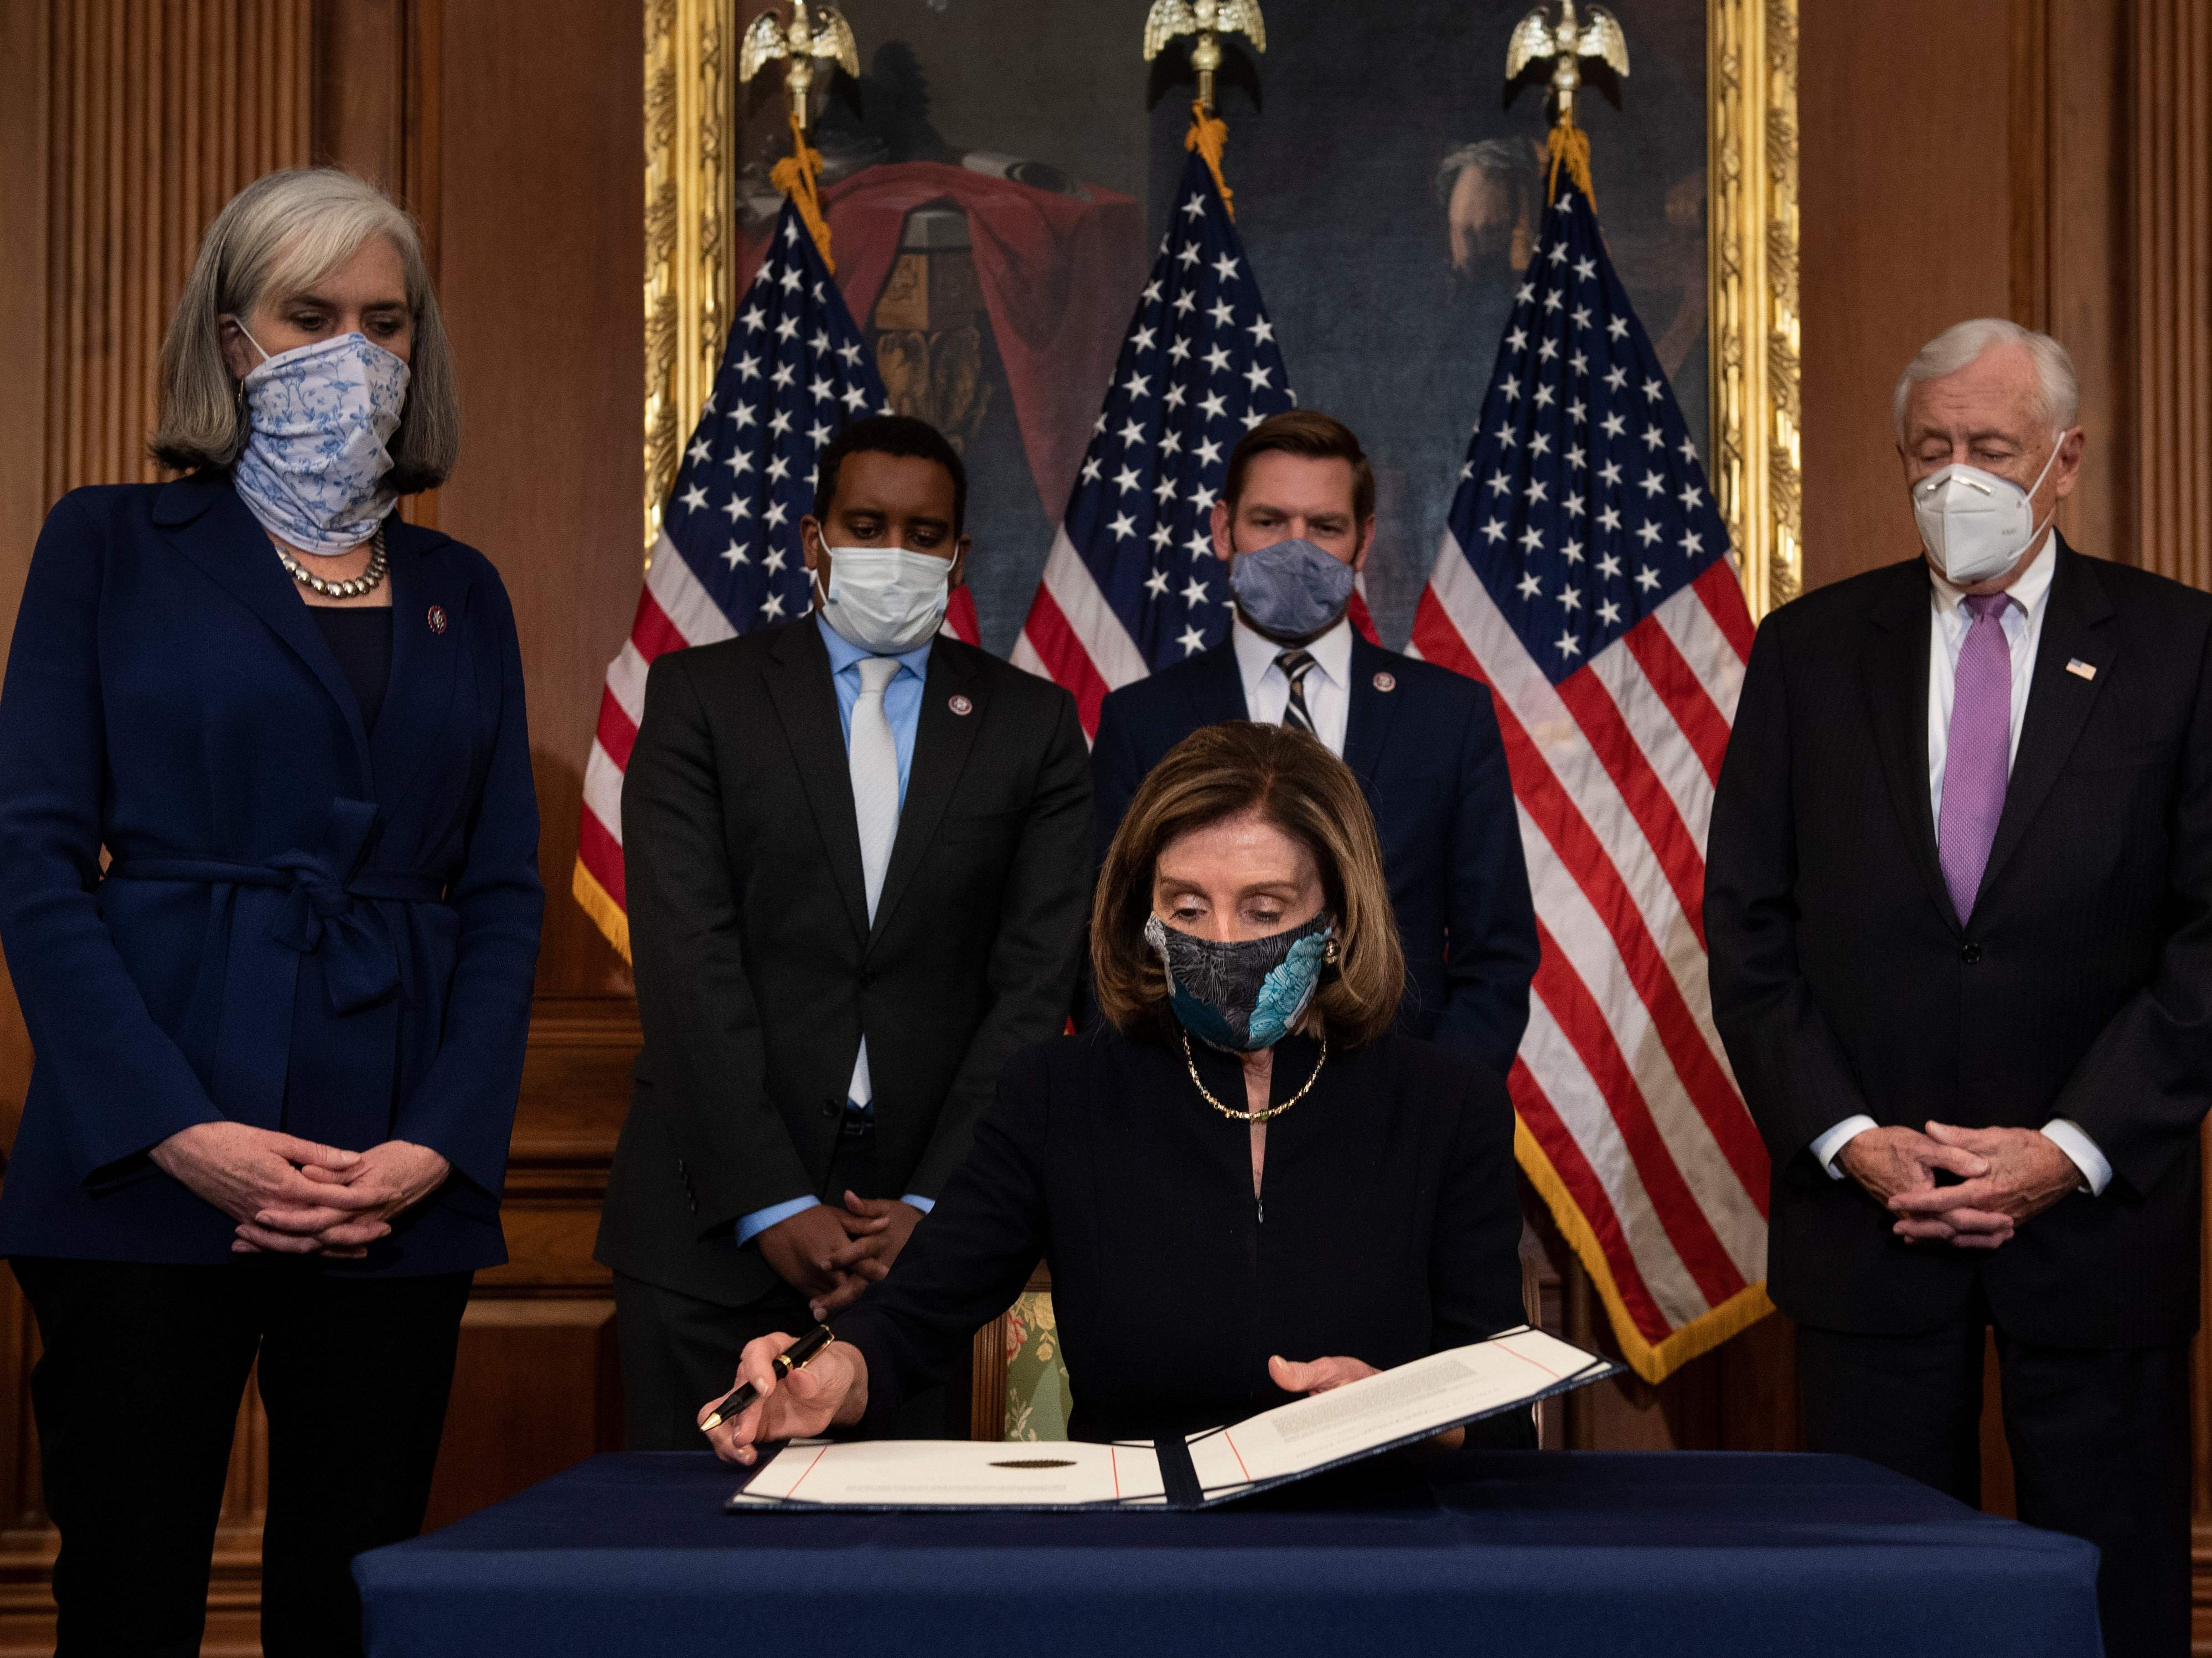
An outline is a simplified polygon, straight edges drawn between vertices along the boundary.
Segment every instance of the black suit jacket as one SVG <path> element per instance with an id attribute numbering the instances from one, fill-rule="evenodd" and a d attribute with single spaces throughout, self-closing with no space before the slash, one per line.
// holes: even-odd
<path id="1" fill-rule="evenodd" d="M 755 1250 L 734 1246 L 733 1224 L 744 1215 L 802 1194 L 823 1195 L 860 1035 L 869 1038 L 878 1180 L 887 1190 L 934 1197 L 963 1156 L 1008 1054 L 1061 1027 L 1074 979 L 1088 891 L 1089 789 L 1082 733 L 1067 692 L 954 640 L 937 638 L 929 658 L 905 803 L 872 927 L 867 920 L 857 822 L 829 656 L 812 616 L 655 660 L 623 793 L 625 874 L 635 982 L 645 1042 L 603 1212 L 597 1258 L 629 1275 L 733 1307 L 758 1299 L 779 1282 Z"/>
<path id="2" fill-rule="evenodd" d="M 1249 1126 L 1218 1115 L 1194 1088 L 1182 1050 L 1101 1029 L 1030 1048 L 1010 1063 L 968 1160 L 882 1284 L 835 1322 L 869 1363 L 868 1431 L 884 1429 L 900 1400 L 943 1376 L 979 1327 L 1012 1303 L 1040 1257 L 1050 1263 L 1057 1330 L 1072 1379 L 1071 1436 L 1101 1441 L 1207 1428 L 1290 1401 L 1267 1375 L 1267 1357 L 1352 1356 L 1383 1369 L 1522 1323 L 1512 1109 L 1503 1082 L 1444 1050 L 1394 1034 L 1359 1049 L 1334 1044 L 1310 1094 L 1267 1126 L 1261 1209 L 1253 1193 Z M 1317 1044 L 1294 1035 L 1276 1046 L 1271 1098 L 1286 1100 L 1313 1076 Z M 1242 1102 L 1242 1072 L 1235 1058 L 1194 1046 L 1195 1064 L 1214 1096 Z"/>
<path id="3" fill-rule="evenodd" d="M 1929 578 L 1916 559 L 1802 597 L 1769 617 L 1757 635 L 1711 818 L 1705 904 L 1715 1018 L 1772 1160 L 1769 1282 L 1778 1305 L 1802 1322 L 1865 1334 L 1924 1332 L 1960 1312 L 1979 1282 L 1999 1322 L 2019 1337 L 2063 1345 L 2123 1346 L 2185 1340 L 2197 1327 L 2199 1129 L 2212 1079 L 2212 598 L 2136 569 L 2089 561 L 2061 544 L 2008 794 L 1980 892 L 1965 924 L 1955 915 L 1939 869 L 1928 780 Z M 2039 1127 L 2055 1115 L 2077 1121 L 2113 1165 L 2104 1194 L 2071 1193 L 1988 1256 L 1894 1239 L 1889 1215 L 1852 1181 L 1829 1178 L 1808 1144 L 1842 1119 L 1863 1111 L 1881 1124 Z"/>
<path id="4" fill-rule="evenodd" d="M 1528 989 L 1539 957 L 1534 918 L 1507 764 L 1488 687 L 1439 666 L 1384 650 L 1355 635 L 1344 755 L 1375 814 L 1407 968 L 1407 992 L 1399 1025 L 1407 1033 L 1454 1046 L 1500 1076 L 1509 1069 L 1528 1022 Z M 1249 717 L 1233 645 L 1228 642 L 1114 692 L 1104 700 L 1092 758 L 1096 826 L 1093 853 L 1100 863 L 1142 779 L 1169 750 L 1199 727 Z"/>

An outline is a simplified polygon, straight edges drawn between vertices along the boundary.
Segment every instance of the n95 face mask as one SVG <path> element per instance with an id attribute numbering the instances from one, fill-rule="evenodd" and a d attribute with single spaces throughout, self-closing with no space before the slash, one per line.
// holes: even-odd
<path id="1" fill-rule="evenodd" d="M 918 647 L 939 630 L 949 604 L 951 560 L 898 548 L 829 548 L 830 574 L 822 596 L 823 616 L 834 630 L 853 645 L 878 655 L 896 655 Z"/>
<path id="2" fill-rule="evenodd" d="M 2010 481 L 1974 467 L 1956 464 L 1946 466 L 1911 487 L 1911 493 L 1917 526 L 1929 557 L 1945 578 L 1958 586 L 1970 586 L 2003 574 L 2033 543 L 2048 520 L 2034 518 L 2032 498 L 2057 459 L 2059 445 L 2055 442 L 2051 458 L 2027 491 Z"/>

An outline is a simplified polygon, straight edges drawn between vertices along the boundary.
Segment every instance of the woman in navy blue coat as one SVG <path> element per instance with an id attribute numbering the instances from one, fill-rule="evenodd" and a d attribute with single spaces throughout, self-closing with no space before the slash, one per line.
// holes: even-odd
<path id="1" fill-rule="evenodd" d="M 450 467 L 458 433 L 445 343 L 411 225 L 385 197 L 343 173 L 276 173 L 242 191 L 210 227 L 165 345 L 158 459 L 188 474 L 167 483 L 77 489 L 54 507 L 36 549 L 0 694 L 0 935 L 37 1059 L 0 1201 L 0 1240 L 39 1320 L 45 1351 L 32 1382 L 48 1507 L 63 1539 L 55 1578 L 62 1653 L 196 1652 L 202 1631 L 211 1542 L 240 1394 L 255 1359 L 271 1434 L 262 1631 L 270 1655 L 360 1649 L 349 1557 L 420 1527 L 471 1272 L 506 1260 L 497 1211 L 523 1054 L 544 895 L 514 620 L 498 574 L 479 553 L 392 513 L 396 495 L 435 484 Z"/>

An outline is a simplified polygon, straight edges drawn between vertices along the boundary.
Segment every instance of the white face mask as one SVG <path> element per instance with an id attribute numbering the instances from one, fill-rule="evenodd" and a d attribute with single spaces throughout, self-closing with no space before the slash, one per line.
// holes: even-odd
<path id="1" fill-rule="evenodd" d="M 900 548 L 830 548 L 830 575 L 820 604 L 828 624 L 849 643 L 877 655 L 895 655 L 915 648 L 937 632 L 947 613 L 952 561 Z"/>
<path id="2" fill-rule="evenodd" d="M 1948 580 L 1959 586 L 1970 586 L 2003 574 L 2033 544 L 2049 520 L 2034 518 L 2032 498 L 2056 460 L 2064 435 L 2062 431 L 2043 470 L 2028 489 L 1989 472 L 1966 465 L 1949 465 L 1911 487 L 1911 494 L 1918 529 L 1930 560 Z"/>

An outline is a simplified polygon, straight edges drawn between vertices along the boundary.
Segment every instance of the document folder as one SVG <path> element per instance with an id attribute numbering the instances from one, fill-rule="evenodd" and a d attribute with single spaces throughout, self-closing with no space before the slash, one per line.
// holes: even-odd
<path id="1" fill-rule="evenodd" d="M 1620 1367 L 1534 1329 L 1521 1327 L 1486 1341 L 1440 1352 L 1233 1424 L 1189 1435 L 1116 1443 L 793 1440 L 763 1460 L 724 1507 L 728 1512 L 1105 1509 L 1190 1511 L 1218 1506 L 1419 1442 L 1442 1431 L 1530 1405 L 1617 1374 Z"/>

